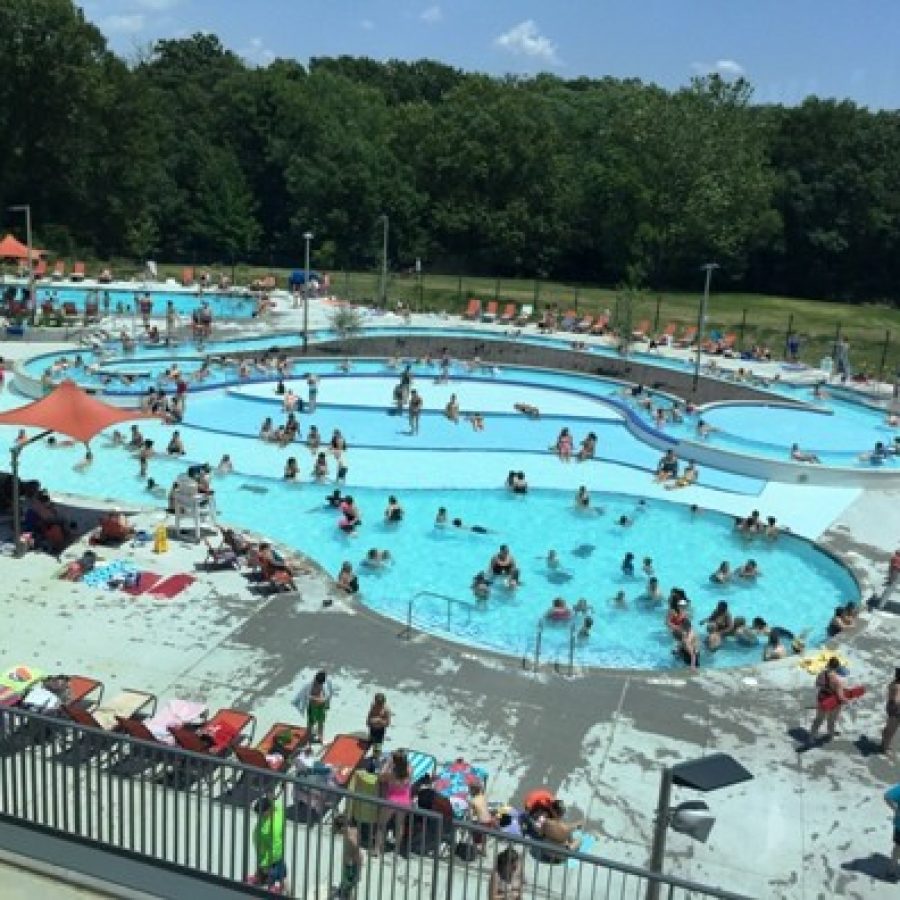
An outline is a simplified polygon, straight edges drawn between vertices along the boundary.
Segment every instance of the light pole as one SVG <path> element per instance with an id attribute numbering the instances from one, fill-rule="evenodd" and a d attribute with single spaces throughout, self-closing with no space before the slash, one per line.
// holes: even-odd
<path id="1" fill-rule="evenodd" d="M 10 212 L 24 212 L 26 219 L 26 238 L 28 258 L 28 296 L 30 319 L 30 323 L 33 328 L 35 323 L 36 307 L 36 299 L 34 295 L 34 262 L 32 256 L 32 238 L 31 209 L 30 204 L 24 204 L 22 205 L 15 205 L 8 208 Z"/>
<path id="2" fill-rule="evenodd" d="M 387 309 L 387 268 L 388 250 L 389 228 L 389 219 L 387 214 L 383 214 L 379 217 L 383 225 L 383 240 L 381 265 L 380 288 L 379 292 L 381 304 L 383 308 Z"/>
<path id="3" fill-rule="evenodd" d="M 699 374 L 701 358 L 701 346 L 709 296 L 712 272 L 720 267 L 718 263 L 707 263 L 701 267 L 706 273 L 704 292 L 701 303 L 699 313 L 696 339 L 697 343 L 696 355 L 692 389 L 692 395 L 697 393 L 699 382 Z"/>
<path id="4" fill-rule="evenodd" d="M 310 265 L 310 245 L 314 236 L 312 232 L 306 231 L 303 236 L 305 241 L 305 269 L 304 292 L 303 334 L 303 352 L 306 353 L 308 349 L 308 321 L 309 311 L 308 307 L 309 301 Z"/>

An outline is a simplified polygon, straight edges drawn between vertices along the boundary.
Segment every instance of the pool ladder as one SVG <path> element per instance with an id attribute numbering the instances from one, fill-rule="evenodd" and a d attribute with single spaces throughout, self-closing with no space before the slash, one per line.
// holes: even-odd
<path id="1" fill-rule="evenodd" d="M 539 671 L 545 623 L 542 618 L 537 625 L 535 636 L 533 658 L 529 661 L 528 654 L 524 655 L 522 659 L 522 669 L 529 669 L 535 673 Z M 575 667 L 575 650 L 578 627 L 578 623 L 573 621 L 570 626 L 568 644 L 568 676 L 573 678 Z M 558 659 L 553 664 L 554 671 L 561 674 L 563 670 Z"/>
<path id="2" fill-rule="evenodd" d="M 426 596 L 447 601 L 447 630 L 450 631 L 453 605 L 456 605 L 466 610 L 471 616 L 472 604 L 454 597 L 440 593 L 424 590 L 416 593 L 408 601 L 407 608 L 406 625 L 397 636 L 411 641 L 413 630 L 413 611 L 416 600 Z"/>

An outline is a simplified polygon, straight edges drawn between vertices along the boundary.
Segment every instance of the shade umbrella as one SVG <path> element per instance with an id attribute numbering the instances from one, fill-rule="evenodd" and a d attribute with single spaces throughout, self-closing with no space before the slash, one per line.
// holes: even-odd
<path id="1" fill-rule="evenodd" d="M 46 396 L 29 404 L 0 414 L 0 424 L 43 429 L 40 433 L 21 443 L 17 443 L 11 448 L 12 502 L 14 541 L 18 552 L 20 542 L 20 520 L 18 467 L 19 455 L 25 447 L 52 432 L 60 433 L 86 444 L 95 436 L 106 429 L 123 422 L 141 418 L 153 418 L 148 414 L 114 406 L 97 399 L 79 387 L 72 380 L 66 380 Z"/>
<path id="2" fill-rule="evenodd" d="M 7 234 L 0 242 L 0 258 L 7 259 L 24 260 L 28 258 L 29 254 L 28 247 L 11 234 Z"/>

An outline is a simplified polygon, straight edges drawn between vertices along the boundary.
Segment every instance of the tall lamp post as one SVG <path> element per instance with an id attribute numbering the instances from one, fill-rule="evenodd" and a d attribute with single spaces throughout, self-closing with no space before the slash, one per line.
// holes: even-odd
<path id="1" fill-rule="evenodd" d="M 692 389 L 692 393 L 696 394 L 699 383 L 699 375 L 701 359 L 701 348 L 703 333 L 707 310 L 712 274 L 714 270 L 719 268 L 719 264 L 713 262 L 705 264 L 701 268 L 706 272 L 704 292 L 701 302 L 698 318 L 697 334 L 696 336 L 697 346 Z"/>
<path id="2" fill-rule="evenodd" d="M 379 217 L 383 225 L 383 240 L 381 266 L 380 287 L 379 291 L 381 306 L 386 309 L 387 305 L 387 267 L 388 249 L 389 227 L 389 219 L 387 214 L 383 214 Z"/>
<path id="3" fill-rule="evenodd" d="M 10 212 L 24 212 L 26 220 L 26 238 L 28 258 L 28 290 L 30 323 L 33 328 L 36 314 L 36 299 L 34 295 L 34 267 L 32 241 L 31 208 L 29 204 L 9 206 L 8 208 Z"/>
<path id="4" fill-rule="evenodd" d="M 303 336 L 303 352 L 306 353 L 308 349 L 309 293 L 310 273 L 310 245 L 314 236 L 312 232 L 306 231 L 303 236 L 305 241 L 305 265 L 304 288 Z"/>

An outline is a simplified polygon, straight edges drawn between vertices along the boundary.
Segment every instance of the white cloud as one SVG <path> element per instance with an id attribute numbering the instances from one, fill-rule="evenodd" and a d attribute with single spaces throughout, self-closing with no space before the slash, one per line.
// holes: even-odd
<path id="1" fill-rule="evenodd" d="M 108 34 L 135 34 L 142 31 L 146 24 L 146 19 L 144 15 L 139 13 L 130 14 L 112 15 L 105 18 L 99 24 L 100 29 Z"/>
<path id="2" fill-rule="evenodd" d="M 262 65 L 266 65 L 275 59 L 275 55 L 265 44 L 262 38 L 258 37 L 252 37 L 249 41 L 248 47 L 242 54 L 243 58 L 249 62 Z"/>
<path id="3" fill-rule="evenodd" d="M 712 63 L 702 62 L 696 62 L 692 63 L 691 68 L 698 74 L 702 75 L 715 73 L 726 79 L 736 79 L 745 76 L 745 69 L 741 64 L 732 59 L 720 59 Z"/>
<path id="4" fill-rule="evenodd" d="M 495 39 L 495 45 L 515 55 L 526 56 L 552 64 L 558 64 L 557 45 L 547 37 L 541 34 L 534 20 L 528 19 L 514 26 L 508 31 Z"/>
<path id="5" fill-rule="evenodd" d="M 369 31 L 374 30 L 375 26 L 374 22 L 369 19 L 364 19 L 359 22 L 360 29 L 361 28 L 364 30 Z"/>
<path id="6" fill-rule="evenodd" d="M 443 20 L 443 13 L 441 7 L 435 4 L 428 7 L 422 11 L 419 17 L 422 22 L 431 25 L 437 24 Z"/>

